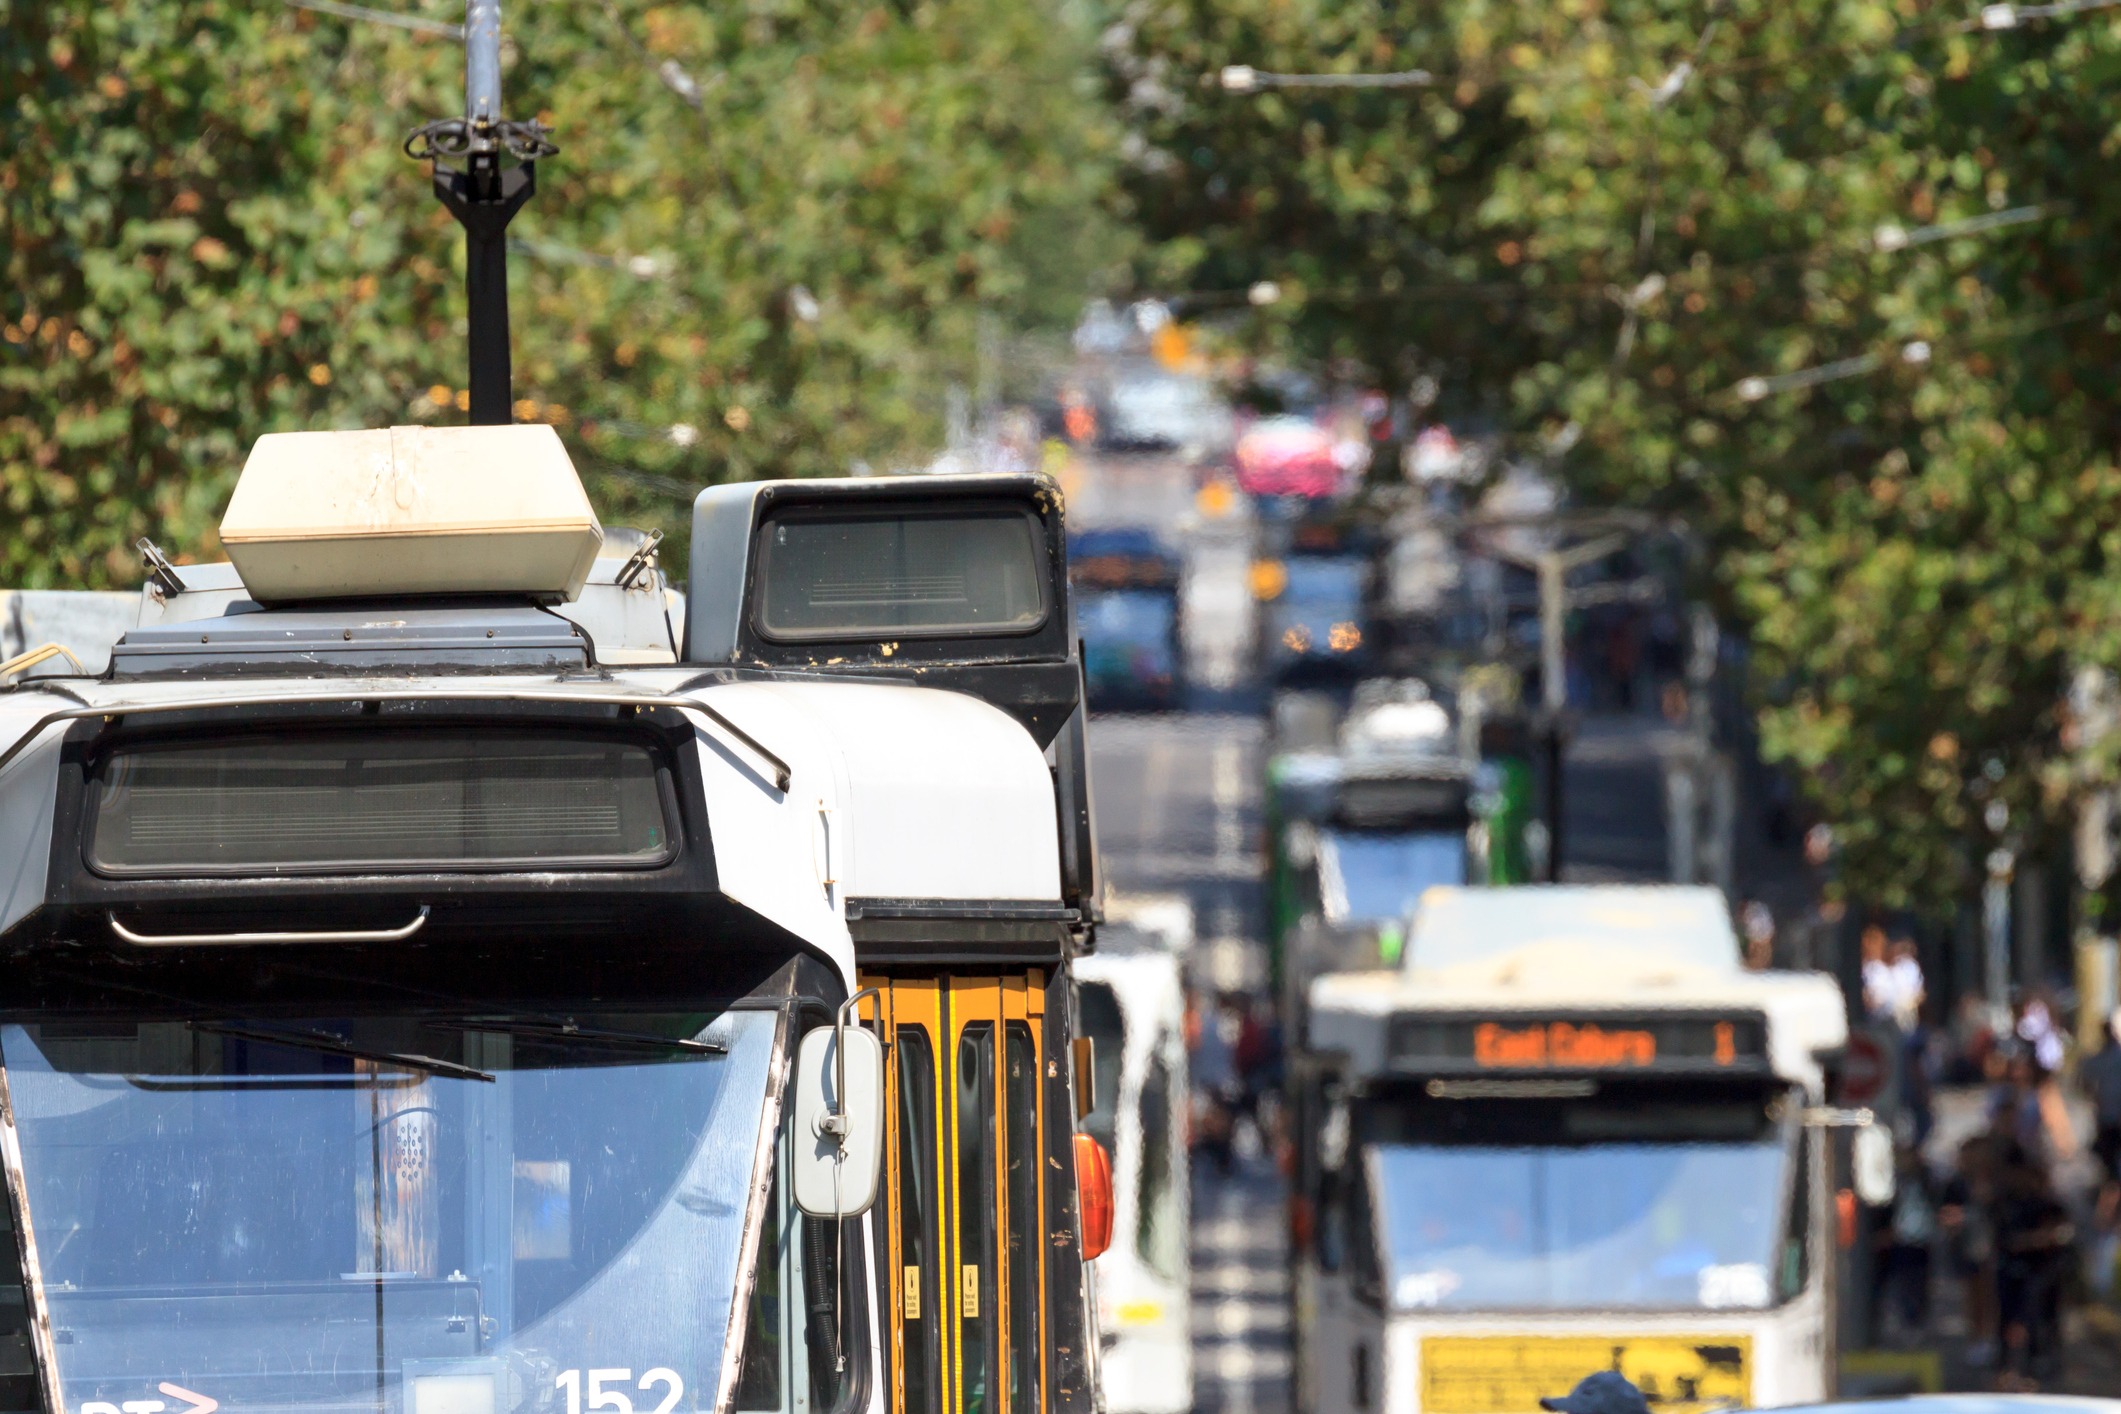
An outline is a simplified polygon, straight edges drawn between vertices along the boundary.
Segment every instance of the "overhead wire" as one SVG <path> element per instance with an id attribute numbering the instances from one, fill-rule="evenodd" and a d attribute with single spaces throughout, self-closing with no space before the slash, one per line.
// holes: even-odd
<path id="1" fill-rule="evenodd" d="M 1682 90 L 1698 63 L 1703 59 L 1728 7 L 1729 0 L 1713 0 L 1707 19 L 1688 56 L 1672 68 L 1653 91 L 1636 79 L 1632 81 L 1649 93 L 1653 121 L 1661 120 L 1663 113 Z M 1625 311 L 1610 363 L 1616 369 L 1624 365 L 1634 345 L 1642 304 L 1662 293 L 1666 282 L 1662 275 L 1649 271 L 1629 291 L 1615 291 Z M 1656 210 L 1663 189 L 1655 144 L 1650 144 L 1645 153 L 1649 189 L 1639 223 L 1636 246 L 1637 269 L 1648 263 L 1653 247 L 1656 224 Z"/>
<path id="2" fill-rule="evenodd" d="M 2067 203 L 2043 203 L 1905 230 L 1895 223 L 1882 224 L 1854 244 L 1844 238 L 1715 270 L 1719 279 L 1738 279 L 1763 269 L 1806 262 L 1832 254 L 1891 253 L 1938 241 L 2014 226 L 2067 211 Z M 1673 281 L 1661 272 L 1650 271 L 1630 287 L 1577 282 L 1534 288 L 1518 282 L 1461 283 L 1407 287 L 1378 293 L 1416 297 L 1522 300 L 1542 297 L 1565 300 L 1602 294 L 1620 304 L 1624 313 L 1611 361 L 1617 370 L 1632 351 L 1643 308 L 1666 292 Z M 1439 79 L 1426 69 L 1375 75 L 1265 73 L 1240 64 L 1220 70 L 1220 84 L 1226 91 L 1249 92 L 1271 87 L 1351 88 L 1437 85 Z M 1924 33 L 1992 32 L 2015 28 L 2022 19 L 2057 17 L 2120 5 L 2121 0 L 2063 0 L 2043 5 L 1989 4 L 1975 18 L 1939 25 L 1906 26 L 1868 48 Z M 1654 113 L 1661 116 L 1695 74 L 1733 71 L 1733 64 L 1710 65 L 1705 58 L 1727 8 L 1728 0 L 1716 0 L 1689 52 L 1654 88 L 1634 76 L 1628 82 L 1648 96 Z M 1884 364 L 1885 354 L 1873 353 L 1798 373 L 1742 380 L 1738 387 L 1758 396 L 1870 371 Z M 1657 180 L 1653 169 L 1637 241 L 1638 259 L 1646 259 L 1654 235 Z M 1929 345 L 1919 340 L 1906 344 L 1902 356 L 1928 358 Z M 1347 299 L 1350 292 L 1306 292 L 1306 299 Z"/>
<path id="3" fill-rule="evenodd" d="M 1990 3 L 1973 16 L 1953 21 L 1927 21 L 1904 25 L 1883 36 L 1805 47 L 1782 53 L 1708 62 L 1705 51 L 1726 12 L 1729 0 L 1717 0 L 1689 57 L 1674 65 L 1655 86 L 1633 75 L 1628 85 L 1647 96 L 1655 108 L 1665 107 L 1696 77 L 1742 72 L 1768 65 L 1792 65 L 1795 61 L 1820 55 L 1890 49 L 1909 39 L 2012 30 L 2031 19 L 2061 18 L 2116 7 L 2121 0 L 2063 0 L 2047 4 Z M 1420 69 L 1375 74 L 1270 72 L 1235 63 L 1202 76 L 1203 86 L 1219 86 L 1228 92 L 1245 93 L 1271 88 L 1324 89 L 1426 88 L 1493 81 L 1488 74 L 1442 74 Z"/>
<path id="4" fill-rule="evenodd" d="M 1987 233 L 2073 212 L 2069 202 L 2047 202 L 1925 225 L 1909 230 L 1890 223 L 1876 227 L 1868 236 L 1841 236 L 1798 250 L 1710 266 L 1706 272 L 1688 269 L 1676 276 L 1654 271 L 1626 293 L 1645 303 L 1677 287 L 1682 278 L 1695 285 L 1733 281 L 1776 268 L 1813 262 L 1816 269 L 1830 259 L 1894 253 L 1950 239 Z M 1396 286 L 1331 287 L 1301 290 L 1304 302 L 1389 301 L 1403 299 L 1460 299 L 1502 302 L 1612 297 L 1616 288 L 1610 281 L 1588 280 L 1529 285 L 1521 281 L 1475 281 L 1407 283 Z M 1255 285 L 1241 289 L 1185 291 L 1160 295 L 1168 304 L 1213 306 L 1263 303 L 1254 296 Z M 1277 303 L 1289 283 L 1274 283 Z"/>
<path id="5" fill-rule="evenodd" d="M 2028 336 L 2089 318 L 2108 306 L 2108 300 L 2103 296 L 2080 301 L 2047 315 L 2033 316 L 1968 331 L 1950 340 L 1911 340 L 1808 368 L 1775 375 L 1754 375 L 1740 380 L 1716 396 L 1747 405 L 1780 393 L 1798 391 L 1826 383 L 1866 375 L 1897 361 L 1914 366 L 1928 365 L 1936 357 L 1940 344 L 1947 349 Z"/>
<path id="6" fill-rule="evenodd" d="M 634 485 L 655 494 L 689 503 L 705 488 L 704 483 L 695 483 L 639 469 L 592 454 L 582 454 L 577 458 L 588 471 Z"/>
<path id="7" fill-rule="evenodd" d="M 402 14 L 338 0 L 283 0 L 289 6 L 337 17 L 380 24 L 414 32 L 463 42 L 465 35 L 464 26 L 420 17 Z"/>

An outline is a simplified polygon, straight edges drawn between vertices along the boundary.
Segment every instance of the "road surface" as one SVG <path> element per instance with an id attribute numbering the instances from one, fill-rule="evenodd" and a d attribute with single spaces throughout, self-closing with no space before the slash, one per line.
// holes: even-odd
<path id="1" fill-rule="evenodd" d="M 1068 489 L 1070 526 L 1149 526 L 1177 549 L 1187 565 L 1183 586 L 1186 660 L 1194 712 L 1095 718 L 1091 728 L 1092 789 L 1107 887 L 1116 911 L 1144 898 L 1181 896 L 1192 908 L 1194 940 L 1186 965 L 1195 988 L 1218 991 L 1264 989 L 1260 792 L 1263 734 L 1256 693 L 1248 695 L 1253 607 L 1248 582 L 1254 524 L 1241 506 L 1196 498 L 1190 471 L 1167 458 L 1117 458 L 1079 463 Z M 1237 1414 L 1283 1414 L 1288 1409 L 1289 1323 L 1281 1182 L 1259 1145 L 1246 1144 L 1228 1177 L 1203 1162 L 1194 1167 L 1193 1279 L 1196 1409 Z"/>

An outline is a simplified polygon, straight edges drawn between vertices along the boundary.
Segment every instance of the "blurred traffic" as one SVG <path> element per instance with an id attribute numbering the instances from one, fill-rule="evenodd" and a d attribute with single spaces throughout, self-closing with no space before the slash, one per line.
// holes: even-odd
<path id="1" fill-rule="evenodd" d="M 1990 932 L 1832 899 L 1836 846 L 1786 772 L 1767 765 L 1744 707 L 1747 643 L 1689 589 L 1695 546 L 1681 526 L 1585 504 L 1475 431 L 1447 427 L 1380 396 L 1303 397 L 1300 379 L 1279 384 L 1272 413 L 1244 403 L 1244 381 L 1157 365 L 1153 332 L 1096 309 L 1038 458 L 1070 496 L 1071 568 L 1095 725 L 1092 751 L 1114 968 L 1166 956 L 1184 983 L 1185 1010 L 1140 1025 L 1185 1040 L 1191 1101 L 1175 1120 L 1158 1109 L 1130 1143 L 1153 1146 L 1175 1122 L 1192 1148 L 1192 1402 L 1201 1409 L 1361 1408 L 1321 1341 L 1340 1340 L 1303 1276 L 1318 1222 L 1318 1113 L 1305 1130 L 1303 1084 L 1317 1085 L 1316 986 L 1341 974 L 1405 970 L 1444 890 L 1558 882 L 1604 889 L 1636 884 L 1706 885 L 1715 912 L 1701 937 L 1734 976 L 1825 976 L 1832 1000 L 1810 1100 L 1822 1215 L 1799 1260 L 1821 1280 L 1813 1361 L 1763 1345 L 1719 1385 L 1640 1357 L 1652 1410 L 1949 1389 L 2121 1391 L 2121 1296 L 2113 1277 L 2121 1242 L 2121 1048 L 2112 1039 L 2111 943 L 2057 948 L 2039 894 L 2020 889 Z M 1590 1260 L 1621 1217 L 1703 1184 L 1714 1145 L 1684 1128 L 1664 1135 L 1679 1169 L 1624 1165 L 1578 1180 L 1615 1194 L 1620 1210 L 1556 1246 L 1550 1260 Z M 1810 1280 L 1744 1253 L 1759 1216 L 1719 1215 L 1713 1267 L 1735 1286 L 1708 1309 L 1751 1305 L 1750 1284 Z M 1425 1197 L 1465 1186 L 1409 1160 L 1386 1159 L 1372 1202 L 1417 1204 L 1410 1222 L 1464 1223 Z M 1155 1338 L 1177 1298 L 1107 1300 L 1106 1336 L 1123 1352 Z M 1585 1313 L 1626 1309 L 1626 1277 L 1608 1254 L 1578 1299 Z M 1416 1306 L 1492 1303 L 1477 1286 L 1464 1269 Z M 1638 1260 L 1664 1271 L 1697 1239 L 1673 1229 Z M 2007 957 L 2006 1015 L 1985 993 L 1997 945 Z M 1590 1123 L 1587 1099 L 1560 1102 L 1564 1123 Z M 1108 1022 L 1130 1056 L 1143 1040 Z M 1772 1162 L 1810 1166 L 1809 1147 Z M 1612 1016 L 1634 1004 L 1600 991 Z"/>

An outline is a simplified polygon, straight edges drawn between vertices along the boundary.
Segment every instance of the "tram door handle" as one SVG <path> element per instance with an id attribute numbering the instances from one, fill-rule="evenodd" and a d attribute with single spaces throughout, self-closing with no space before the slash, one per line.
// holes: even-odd
<path id="1" fill-rule="evenodd" d="M 816 804 L 813 832 L 813 860 L 816 874 L 827 901 L 831 903 L 837 882 L 832 857 L 835 816 L 834 808 L 820 798 Z"/>

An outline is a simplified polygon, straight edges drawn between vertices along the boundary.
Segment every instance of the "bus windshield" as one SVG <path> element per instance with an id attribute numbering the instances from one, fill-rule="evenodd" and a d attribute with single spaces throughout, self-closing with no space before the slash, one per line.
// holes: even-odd
<path id="1" fill-rule="evenodd" d="M 21 1183 L 41 1271 L 63 1407 L 89 1414 L 148 1411 L 355 1409 L 417 1414 L 628 1408 L 662 1413 L 715 1406 L 778 1024 L 773 1011 L 710 1014 L 444 1015 L 58 1022 L 0 1026 L 0 1051 L 20 1139 Z"/>
<path id="2" fill-rule="evenodd" d="M 1084 642 L 1085 671 L 1094 682 L 1125 684 L 1168 681 L 1176 671 L 1174 636 L 1176 601 L 1172 593 L 1149 590 L 1082 591 L 1077 598 L 1078 630 Z"/>
<path id="3" fill-rule="evenodd" d="M 1327 831 L 1322 838 L 1319 853 L 1322 906 L 1328 921 L 1338 924 L 1358 922 L 1393 922 L 1407 918 L 1425 890 L 1436 884 L 1462 884 L 1465 880 L 1465 841 L 1463 832 L 1409 834 Z"/>
<path id="4" fill-rule="evenodd" d="M 1801 1252 L 1788 1250 L 1788 1239 L 1795 1129 L 1769 1120 L 1761 1104 L 1613 1104 L 1579 1101 L 1441 1102 L 1437 1110 L 1530 1111 L 1531 1124 L 1474 1120 L 1456 1135 L 1439 1129 L 1426 1143 L 1406 1131 L 1366 1149 L 1388 1297 L 1397 1309 L 1579 1310 L 1764 1308 L 1789 1291 Z"/>

